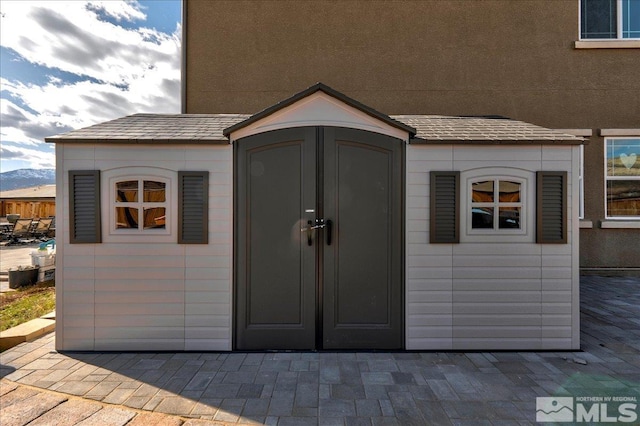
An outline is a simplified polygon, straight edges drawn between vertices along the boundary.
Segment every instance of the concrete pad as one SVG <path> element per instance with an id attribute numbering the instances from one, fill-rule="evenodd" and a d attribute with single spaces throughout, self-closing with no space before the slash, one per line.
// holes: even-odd
<path id="1" fill-rule="evenodd" d="M 38 318 L 1 332 L 0 333 L 0 350 L 5 350 L 24 342 L 31 341 L 36 338 L 55 330 L 55 320 Z"/>
<path id="2" fill-rule="evenodd" d="M 1 257 L 0 264 L 0 271 L 7 272 L 10 268 L 14 268 L 20 266 L 30 266 L 32 262 L 30 254 L 32 250 L 37 250 L 39 246 L 39 243 L 35 244 L 0 246 Z"/>

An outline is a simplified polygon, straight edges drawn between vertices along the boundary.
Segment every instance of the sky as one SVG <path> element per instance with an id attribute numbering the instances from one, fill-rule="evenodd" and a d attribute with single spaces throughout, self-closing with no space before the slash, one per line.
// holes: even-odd
<path id="1" fill-rule="evenodd" d="M 135 113 L 180 113 L 181 19 L 181 0 L 93 1 L 46 1 L 0 0 L 0 173 L 22 168 L 55 168 L 54 144 L 45 143 L 43 138 Z"/>

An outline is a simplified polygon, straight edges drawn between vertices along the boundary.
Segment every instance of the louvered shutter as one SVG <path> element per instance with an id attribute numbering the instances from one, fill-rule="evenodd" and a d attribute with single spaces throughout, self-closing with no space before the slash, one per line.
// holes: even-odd
<path id="1" fill-rule="evenodd" d="M 178 173 L 178 243 L 183 244 L 208 244 L 208 189 L 209 171 L 182 171 Z"/>
<path id="2" fill-rule="evenodd" d="M 459 172 L 451 171 L 442 172 L 438 171 L 432 171 L 430 175 L 430 243 L 459 243 Z"/>
<path id="3" fill-rule="evenodd" d="M 100 187 L 100 172 L 96 170 L 89 170 L 87 171 L 69 171 L 70 203 L 70 243 L 101 243 L 101 238 Z"/>
<path id="4" fill-rule="evenodd" d="M 567 201 L 566 197 L 567 187 L 567 172 L 552 172 L 542 171 L 537 173 L 537 226 L 536 239 L 537 243 L 556 243 L 561 244 L 567 242 Z"/>

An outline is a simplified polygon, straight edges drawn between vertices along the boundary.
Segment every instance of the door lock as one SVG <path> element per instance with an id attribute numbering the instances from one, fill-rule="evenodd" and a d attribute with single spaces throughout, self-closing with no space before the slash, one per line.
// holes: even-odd
<path id="1" fill-rule="evenodd" d="M 316 219 L 315 223 L 311 220 L 307 220 L 307 227 L 301 228 L 301 232 L 307 232 L 308 245 L 311 246 L 312 244 L 312 234 L 313 230 L 318 229 L 327 228 L 327 245 L 331 245 L 332 220 Z"/>

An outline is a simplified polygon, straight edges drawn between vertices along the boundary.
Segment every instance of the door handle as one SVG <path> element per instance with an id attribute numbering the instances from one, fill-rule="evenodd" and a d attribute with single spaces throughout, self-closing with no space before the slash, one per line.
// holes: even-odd
<path id="1" fill-rule="evenodd" d="M 312 225 L 314 223 L 310 220 L 308 220 L 307 223 L 308 226 L 304 228 L 301 229 L 302 232 L 306 232 L 307 234 L 308 246 L 311 246 L 312 244 L 312 232 L 314 228 Z"/>
<path id="2" fill-rule="evenodd" d="M 318 229 L 324 228 L 325 224 L 323 220 L 321 219 L 316 219 L 316 223 L 315 226 L 311 220 L 307 220 L 307 227 L 301 228 L 301 232 L 305 232 L 307 233 L 308 245 L 311 246 L 312 244 L 312 234 L 313 230 Z"/>
<path id="3" fill-rule="evenodd" d="M 312 231 L 318 229 L 327 228 L 328 233 L 327 240 L 327 244 L 330 245 L 331 243 L 331 225 L 332 227 L 331 219 L 325 222 L 324 219 L 316 219 L 315 224 L 310 220 L 307 221 L 307 227 L 301 228 L 301 232 L 306 232 L 307 234 L 308 245 L 311 246 L 312 244 Z"/>

